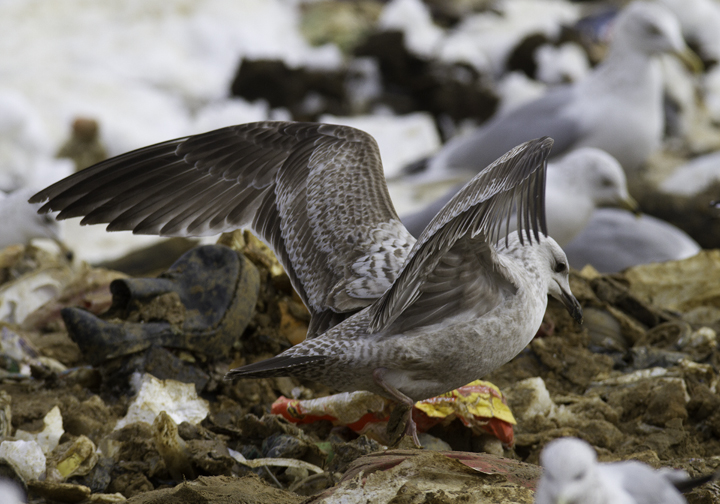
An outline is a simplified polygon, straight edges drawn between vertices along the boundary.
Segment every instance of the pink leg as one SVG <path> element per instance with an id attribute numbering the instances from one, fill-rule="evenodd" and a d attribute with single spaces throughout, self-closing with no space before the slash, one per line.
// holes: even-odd
<path id="1" fill-rule="evenodd" d="M 412 439 L 415 445 L 420 448 L 421 446 L 418 438 L 416 425 L 412 417 L 412 408 L 415 402 L 388 383 L 383 380 L 383 377 L 386 371 L 386 368 L 378 368 L 373 371 L 373 380 L 396 401 L 408 407 L 405 435 L 411 436 Z"/>

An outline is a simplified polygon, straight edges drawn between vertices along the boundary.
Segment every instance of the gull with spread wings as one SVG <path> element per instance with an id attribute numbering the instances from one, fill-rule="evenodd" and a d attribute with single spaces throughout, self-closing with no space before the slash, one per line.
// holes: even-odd
<path id="1" fill-rule="evenodd" d="M 452 390 L 488 373 L 514 357 L 528 344 L 541 324 L 549 294 L 561 301 L 577 321 L 582 319 L 581 307 L 569 289 L 567 256 L 546 231 L 544 199 L 546 160 L 553 141 L 548 138 L 533 140 L 516 147 L 476 175 L 445 205 L 416 241 L 399 220 L 388 194 L 377 144 L 369 134 L 346 126 L 308 123 L 262 122 L 234 126 L 161 143 L 117 156 L 75 174 L 37 193 L 30 202 L 46 202 L 40 212 L 59 211 L 58 219 L 83 216 L 82 224 L 107 223 L 107 229 L 170 236 L 199 236 L 249 226 L 272 247 L 312 316 L 306 340 L 272 358 L 229 371 L 228 379 L 294 376 L 315 380 L 344 391 L 367 390 L 393 399 L 409 407 L 415 402 Z M 501 237 L 511 215 L 517 215 L 517 231 Z M 419 444 L 408 407 L 406 432 Z"/>

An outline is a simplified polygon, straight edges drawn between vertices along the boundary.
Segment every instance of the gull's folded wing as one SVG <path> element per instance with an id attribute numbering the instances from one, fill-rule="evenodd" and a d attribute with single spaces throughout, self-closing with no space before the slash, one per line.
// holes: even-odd
<path id="1" fill-rule="evenodd" d="M 517 146 L 474 177 L 444 206 L 419 237 L 395 282 L 371 308 L 370 332 L 377 332 L 395 323 L 400 324 L 400 329 L 437 322 L 468 306 L 486 307 L 486 312 L 499 302 L 500 290 L 513 288 L 497 269 L 494 245 L 504 230 L 511 215 L 516 211 L 517 227 L 521 241 L 538 241 L 540 231 L 547 236 L 544 201 L 546 161 L 553 143 L 552 139 L 544 137 Z"/>

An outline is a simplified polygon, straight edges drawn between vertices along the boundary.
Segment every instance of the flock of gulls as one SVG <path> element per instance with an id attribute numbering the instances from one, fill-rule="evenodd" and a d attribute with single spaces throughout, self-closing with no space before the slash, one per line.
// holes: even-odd
<path id="1" fill-rule="evenodd" d="M 315 380 L 341 391 L 367 390 L 392 399 L 401 407 L 407 434 L 420 446 L 409 410 L 415 402 L 447 392 L 487 374 L 512 359 L 532 340 L 542 322 L 549 295 L 559 300 L 579 324 L 583 313 L 568 284 L 569 268 L 609 242 L 602 229 L 615 229 L 620 220 L 654 225 L 644 245 L 642 229 L 631 232 L 633 252 L 681 246 L 686 256 L 698 252 L 695 242 L 666 238 L 672 231 L 649 218 L 634 216 L 639 208 L 628 192 L 626 175 L 635 174 L 661 143 L 664 127 L 662 78 L 656 56 L 666 53 L 679 54 L 688 65 L 697 67 L 697 58 L 687 49 L 677 17 L 659 2 L 634 1 L 619 14 L 607 58 L 582 80 L 555 89 L 448 142 L 434 157 L 414 167 L 408 179 L 424 181 L 449 180 L 456 186 L 445 196 L 419 213 L 399 218 L 387 190 L 378 145 L 368 133 L 346 126 L 290 122 L 262 122 L 238 125 L 157 144 L 117 156 L 65 178 L 31 197 L 30 203 L 43 203 L 40 213 L 58 212 L 57 219 L 81 217 L 84 224 L 108 224 L 107 229 L 168 236 L 201 236 L 248 227 L 271 246 L 312 316 L 307 339 L 277 356 L 229 371 L 228 379 L 292 376 Z M 598 464 L 593 449 L 579 440 L 565 439 L 551 443 L 541 456 L 545 471 L 536 496 L 538 503 L 599 503 L 684 502 L 675 484 L 688 476 L 658 473 L 638 463 Z M 612 265 L 612 253 L 608 255 L 607 270 L 623 269 L 634 259 Z"/>

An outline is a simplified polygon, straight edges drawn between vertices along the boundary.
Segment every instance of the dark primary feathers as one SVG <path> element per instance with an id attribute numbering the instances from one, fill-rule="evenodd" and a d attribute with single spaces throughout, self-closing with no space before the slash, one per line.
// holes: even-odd
<path id="1" fill-rule="evenodd" d="M 299 294 L 313 315 L 309 336 L 317 334 L 371 303 L 390 286 L 415 240 L 400 223 L 388 194 L 377 143 L 369 134 L 351 127 L 310 123 L 262 122 L 233 126 L 146 147 L 109 159 L 60 181 L 31 197 L 31 202 L 47 201 L 40 212 L 59 211 L 58 219 L 83 216 L 82 224 L 108 223 L 108 230 L 130 230 L 139 234 L 157 234 L 167 236 L 193 236 L 213 234 L 249 226 L 272 246 Z"/>

